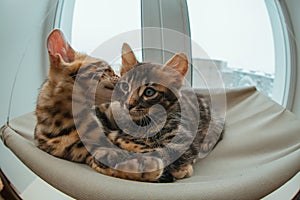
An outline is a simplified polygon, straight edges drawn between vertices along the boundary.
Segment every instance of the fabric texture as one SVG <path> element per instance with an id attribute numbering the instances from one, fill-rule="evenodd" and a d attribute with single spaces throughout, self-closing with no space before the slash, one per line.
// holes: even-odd
<path id="1" fill-rule="evenodd" d="M 26 165 L 35 173 L 51 185 L 74 198 L 83 200 L 96 199 L 170 199 L 258 199 L 270 193 L 282 185 L 300 171 L 300 122 L 294 115 L 260 93 L 253 88 L 248 88 L 226 92 L 227 107 L 226 118 L 226 130 L 223 139 L 207 157 L 196 162 L 194 166 L 194 176 L 171 183 L 145 183 L 120 179 L 107 176 L 98 173 L 85 164 L 75 163 L 54 157 L 38 149 L 33 143 L 33 133 L 36 120 L 32 112 L 11 121 L 10 125 L 2 128 L 2 139 L 6 146 Z"/>

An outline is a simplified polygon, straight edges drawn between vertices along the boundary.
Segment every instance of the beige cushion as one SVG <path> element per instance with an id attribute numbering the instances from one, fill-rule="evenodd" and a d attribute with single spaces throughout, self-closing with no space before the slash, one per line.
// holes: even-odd
<path id="1" fill-rule="evenodd" d="M 144 183 L 119 179 L 99 174 L 86 165 L 71 162 L 53 157 L 35 147 L 33 141 L 33 136 L 35 121 L 33 113 L 27 114 L 11 121 L 10 126 L 2 129 L 3 141 L 12 152 L 35 173 L 54 187 L 77 199 L 166 199 L 255 199 L 261 198 L 278 188 L 296 174 L 300 168 L 300 123 L 293 114 L 261 94 L 253 88 L 248 88 L 227 92 L 227 114 L 226 119 L 227 123 L 224 138 L 212 152 L 205 158 L 198 161 L 195 165 L 194 175 L 190 178 L 185 179 L 172 183 Z"/>

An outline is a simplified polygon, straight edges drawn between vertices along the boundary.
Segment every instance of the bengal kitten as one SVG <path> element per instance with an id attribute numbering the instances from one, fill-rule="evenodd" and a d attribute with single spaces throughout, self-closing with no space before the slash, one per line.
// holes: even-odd
<path id="1" fill-rule="evenodd" d="M 162 173 L 162 161 L 154 157 L 144 156 L 138 159 L 134 158 L 130 159 L 131 155 L 118 149 L 114 148 L 107 138 L 116 134 L 116 131 L 107 132 L 106 129 L 97 118 L 93 108 L 95 104 L 99 105 L 106 102 L 110 102 L 113 89 L 119 78 L 108 64 L 104 61 L 75 51 L 65 39 L 63 34 L 60 30 L 55 30 L 48 36 L 47 45 L 50 63 L 50 67 L 47 79 L 42 86 L 39 94 L 35 113 L 37 118 L 37 122 L 34 135 L 37 146 L 48 153 L 57 157 L 73 161 L 87 164 L 99 172 L 108 175 L 121 178 L 142 181 L 154 181 L 158 180 Z M 135 167 L 146 173 L 136 173 Z M 98 160 L 105 161 L 102 163 Z"/>
<path id="2" fill-rule="evenodd" d="M 192 91 L 182 89 L 184 78 L 188 70 L 188 61 L 186 55 L 182 53 L 176 54 L 163 66 L 151 63 L 139 63 L 128 44 L 124 44 L 122 48 L 122 59 L 121 78 L 114 89 L 113 102 L 100 105 L 95 108 L 98 119 L 102 122 L 106 133 L 114 132 L 114 134 L 107 134 L 111 142 L 121 149 L 131 152 L 131 156 L 135 155 L 137 158 L 145 156 L 150 157 L 155 157 L 162 162 L 164 167 L 163 172 L 154 180 L 158 182 L 171 182 L 175 180 L 190 177 L 193 173 L 193 164 L 200 154 L 205 155 L 209 153 L 221 139 L 224 125 L 224 121 L 216 115 L 210 105 L 210 99 L 199 94 L 194 95 Z M 123 169 L 129 169 L 124 166 Z M 127 163 L 118 165 L 122 166 Z"/>

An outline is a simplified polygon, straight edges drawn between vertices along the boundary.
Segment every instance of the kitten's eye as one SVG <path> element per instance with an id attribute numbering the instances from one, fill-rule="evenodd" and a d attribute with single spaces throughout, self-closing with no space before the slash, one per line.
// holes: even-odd
<path id="1" fill-rule="evenodd" d="M 147 97 L 150 97 L 156 94 L 156 90 L 152 88 L 147 88 L 145 89 L 143 94 Z"/>
<path id="2" fill-rule="evenodd" d="M 128 91 L 129 90 L 129 86 L 128 83 L 124 82 L 120 82 L 119 85 L 120 89 L 122 89 L 124 91 Z"/>

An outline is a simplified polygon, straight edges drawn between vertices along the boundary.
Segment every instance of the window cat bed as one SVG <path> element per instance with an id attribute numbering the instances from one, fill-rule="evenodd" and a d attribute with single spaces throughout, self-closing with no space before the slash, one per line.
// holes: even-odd
<path id="1" fill-rule="evenodd" d="M 3 127 L 1 131 L 3 143 L 26 165 L 35 173 L 54 187 L 77 199 L 195 199 L 258 199 L 270 193 L 282 185 L 300 171 L 300 123 L 294 115 L 261 94 L 253 88 L 247 88 L 226 92 L 227 102 L 226 131 L 223 139 L 209 155 L 195 164 L 193 176 L 173 183 L 144 183 L 119 179 L 99 174 L 86 165 L 72 162 L 56 158 L 38 149 L 33 142 L 33 135 L 35 123 L 35 116 L 31 113 L 12 120 L 9 127 Z"/>

